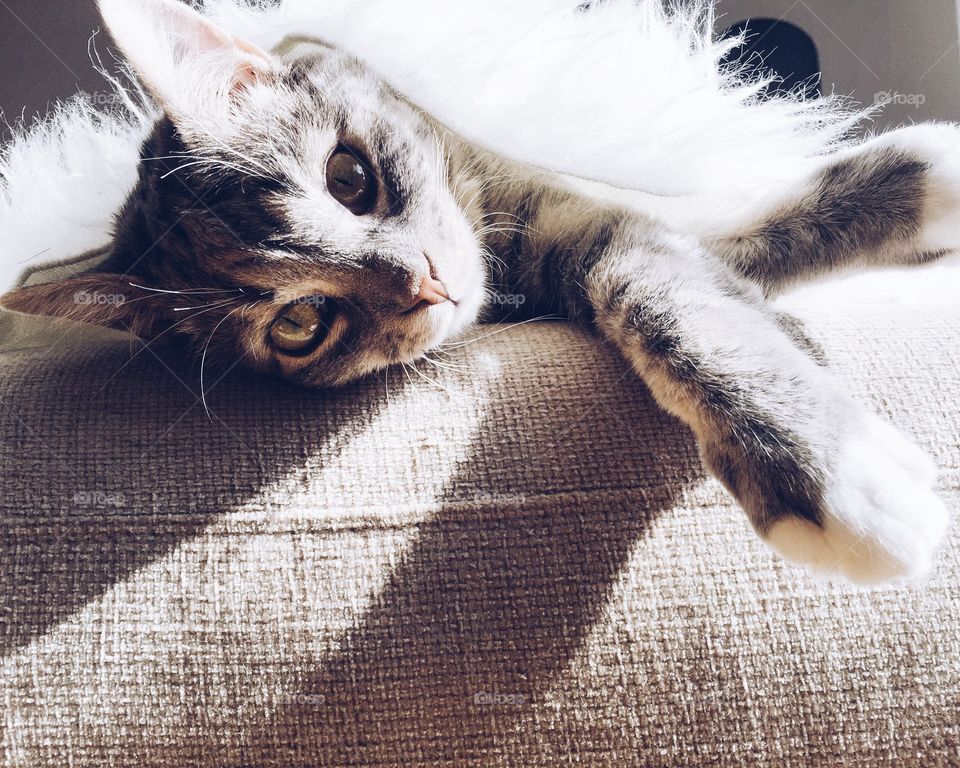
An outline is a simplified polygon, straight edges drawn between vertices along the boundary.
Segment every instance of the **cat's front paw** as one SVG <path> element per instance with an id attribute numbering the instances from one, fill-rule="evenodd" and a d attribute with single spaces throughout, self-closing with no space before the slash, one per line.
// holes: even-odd
<path id="1" fill-rule="evenodd" d="M 770 546 L 788 560 L 802 564 L 818 574 L 843 577 L 856 583 L 871 584 L 922 575 L 929 569 L 934 551 L 944 536 L 948 522 L 947 510 L 932 489 L 936 478 L 936 469 L 931 459 L 888 424 L 872 414 L 864 414 L 855 431 L 841 441 L 838 457 L 830 471 L 822 502 L 823 522 L 822 528 L 800 517 L 789 517 L 774 523 L 765 537 Z"/>

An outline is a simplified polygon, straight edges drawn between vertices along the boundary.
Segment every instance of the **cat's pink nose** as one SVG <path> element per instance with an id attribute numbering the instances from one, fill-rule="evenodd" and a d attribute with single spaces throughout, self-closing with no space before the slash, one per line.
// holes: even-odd
<path id="1" fill-rule="evenodd" d="M 424 306 L 435 305 L 451 300 L 441 281 L 429 275 L 425 275 L 421 279 L 418 291 L 411 299 L 410 303 L 405 308 L 405 312 L 412 312 Z"/>
<path id="2" fill-rule="evenodd" d="M 446 289 L 440 280 L 428 275 L 421 280 L 419 291 L 416 298 L 420 301 L 425 302 L 432 305 L 441 303 L 450 299 Z"/>

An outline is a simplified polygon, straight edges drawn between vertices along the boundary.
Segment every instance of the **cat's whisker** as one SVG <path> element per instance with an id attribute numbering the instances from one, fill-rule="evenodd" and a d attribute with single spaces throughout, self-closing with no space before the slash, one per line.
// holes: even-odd
<path id="1" fill-rule="evenodd" d="M 241 310 L 241 314 L 240 316 L 241 322 L 245 322 L 245 313 L 247 309 L 251 309 L 264 302 L 258 300 L 254 302 L 250 303 L 244 304 Z"/>
<path id="2" fill-rule="evenodd" d="M 462 210 L 469 211 L 480 196 L 494 188 L 512 182 L 512 176 L 507 173 L 503 172 L 498 174 L 493 174 L 484 179 L 468 203 L 464 204 L 459 195 L 457 201 Z"/>
<path id="3" fill-rule="evenodd" d="M 120 367 L 100 388 L 97 393 L 98 395 L 129 365 L 141 354 L 162 337 L 174 330 L 181 325 L 203 314 L 205 314 L 219 308 L 220 307 L 216 306 L 195 313 L 182 319 L 168 327 L 148 341 L 142 343 L 142 346 L 126 361 Z"/>
<path id="4" fill-rule="evenodd" d="M 433 129 L 438 149 L 436 158 L 434 179 L 433 182 L 434 192 L 438 197 L 442 196 L 445 187 L 448 181 L 448 175 L 447 154 L 445 138 L 435 125 Z"/>
<path id="5" fill-rule="evenodd" d="M 487 235 L 493 234 L 514 235 L 522 235 L 527 234 L 527 230 L 521 228 L 508 225 L 490 225 L 475 232 L 477 238 L 482 239 Z"/>
<path id="6" fill-rule="evenodd" d="M 161 179 L 165 179 L 183 169 L 202 165 L 213 166 L 217 168 L 227 168 L 241 173 L 245 175 L 254 175 L 246 173 L 242 168 L 221 162 L 214 162 L 204 159 L 183 164 L 160 176 Z"/>
<path id="7" fill-rule="evenodd" d="M 462 195 L 461 184 L 466 177 L 468 183 L 476 179 L 476 174 L 472 172 L 471 167 L 473 163 L 463 165 L 460 169 L 455 180 L 456 181 L 454 190 L 458 204 L 461 208 L 466 209 Z"/>
<path id="8" fill-rule="evenodd" d="M 448 362 L 442 362 L 425 355 L 422 359 L 433 366 L 439 368 L 444 369 L 448 371 L 460 373 L 467 373 L 469 370 L 468 366 L 462 365 L 458 365 Z"/>
<path id="9" fill-rule="evenodd" d="M 413 385 L 413 381 L 409 373 L 408 364 L 401 361 L 401 366 L 403 370 L 408 383 L 412 387 Z"/>
<path id="10" fill-rule="evenodd" d="M 275 174 L 262 163 L 226 143 L 223 139 L 212 134 L 207 137 L 214 141 L 216 147 L 223 151 L 236 157 L 265 174 L 264 178 L 275 179 Z"/>
<path id="11" fill-rule="evenodd" d="M 507 266 L 507 262 L 492 249 L 488 246 L 485 245 L 481 247 L 481 251 L 493 261 L 499 264 L 504 268 L 508 267 Z"/>
<path id="12" fill-rule="evenodd" d="M 432 350 L 432 353 L 440 354 L 446 357 L 451 358 L 460 359 L 455 357 L 456 353 L 444 348 L 445 347 L 440 346 Z"/>
<path id="13" fill-rule="evenodd" d="M 458 202 L 461 203 L 460 194 L 460 185 L 463 179 L 469 175 L 472 175 L 472 168 L 476 163 L 475 162 L 468 164 L 463 164 L 458 171 L 457 174 L 450 185 L 451 190 Z"/>
<path id="14" fill-rule="evenodd" d="M 510 402 L 521 402 L 536 396 L 532 394 L 517 397 L 503 398 L 492 398 L 485 396 L 478 396 L 459 391 L 452 389 L 433 379 L 417 369 L 415 365 L 410 367 L 419 377 L 425 380 L 432 386 L 454 397 L 470 400 L 480 403 L 489 404 L 500 404 Z"/>
<path id="15" fill-rule="evenodd" d="M 233 298 L 223 299 L 203 305 L 188 307 L 179 307 L 173 308 L 173 312 L 179 312 L 190 311 L 208 308 L 214 308 L 228 305 L 240 300 L 238 296 Z"/>
<path id="16" fill-rule="evenodd" d="M 210 345 L 219 328 L 236 312 L 243 308 L 237 307 L 228 313 L 217 323 L 206 342 L 201 359 L 200 370 L 200 382 L 201 400 L 208 418 L 210 418 L 210 413 L 206 398 L 206 394 L 204 380 L 205 363 Z"/>
<path id="17" fill-rule="evenodd" d="M 493 231 L 518 232 L 524 232 L 529 231 L 525 226 L 518 224 L 513 224 L 508 222 L 498 221 L 480 227 L 476 230 L 477 234 L 481 233 Z"/>
<path id="18" fill-rule="evenodd" d="M 214 168 L 226 168 L 243 174 L 247 176 L 262 178 L 266 178 L 261 174 L 252 169 L 237 164 L 229 163 L 220 159 L 195 155 L 184 154 L 180 155 L 176 155 L 148 157 L 141 158 L 141 161 L 160 160 L 190 160 L 194 162 L 183 165 L 169 172 L 160 178 L 165 178 L 175 172 L 191 165 L 208 165 Z"/>
<path id="19" fill-rule="evenodd" d="M 450 388 L 433 379 L 425 374 L 416 367 L 416 365 L 411 365 L 410 368 L 413 372 L 432 386 L 454 397 L 464 397 L 469 399 L 480 400 L 481 399 Z"/>
<path id="20" fill-rule="evenodd" d="M 481 255 L 491 264 L 496 267 L 498 273 L 498 277 L 502 277 L 507 272 L 508 266 L 505 260 L 497 256 L 494 251 L 483 244 L 481 247 Z"/>
<path id="21" fill-rule="evenodd" d="M 484 180 L 479 186 L 467 204 L 461 206 L 463 210 L 471 210 L 478 198 L 480 198 L 489 188 L 492 183 L 488 180 Z"/>
<path id="22" fill-rule="evenodd" d="M 480 403 L 489 404 L 517 403 L 529 400 L 538 396 L 537 392 L 513 397 L 492 398 L 488 396 L 477 396 L 453 389 L 430 377 L 417 369 L 416 364 L 401 363 L 412 387 L 413 383 L 409 376 L 410 370 L 433 387 L 445 392 L 451 396 L 465 399 Z M 440 362 L 425 356 L 420 359 L 433 364 Z M 455 372 L 469 373 L 468 367 Z M 443 353 L 442 349 L 436 349 L 432 352 Z M 442 375 L 448 371 L 441 371 L 439 375 Z"/>
<path id="23" fill-rule="evenodd" d="M 244 293 L 243 288 L 223 289 L 193 289 L 179 290 L 161 289 L 144 286 L 131 282 L 128 284 L 132 287 L 151 292 L 175 295 L 190 295 L 212 293 L 233 293 L 237 292 Z"/>
<path id="24" fill-rule="evenodd" d="M 482 233 L 499 231 L 503 233 L 514 233 L 524 235 L 535 234 L 539 234 L 538 230 L 518 216 L 507 212 L 499 211 L 486 214 L 477 219 L 476 224 L 479 224 L 486 219 L 494 217 L 505 217 L 514 221 L 495 221 L 478 229 L 476 234 L 481 237 Z"/>
<path id="25" fill-rule="evenodd" d="M 530 323 L 545 321 L 551 321 L 564 320 L 564 318 L 554 315 L 544 315 L 514 323 L 498 323 L 497 326 L 504 326 L 477 337 L 458 342 L 454 342 L 443 345 L 445 349 L 460 349 L 499 334 Z"/>
<path id="26" fill-rule="evenodd" d="M 484 241 L 489 237 L 495 235 L 501 235 L 509 237 L 516 235 L 522 235 L 523 231 L 515 228 L 496 226 L 490 226 L 476 232 L 475 235 L 480 240 Z"/>
<path id="27" fill-rule="evenodd" d="M 522 222 L 523 218 L 515 214 L 504 211 L 491 211 L 479 217 L 477 221 L 482 221 L 488 218 L 491 218 L 495 216 L 502 216 L 516 220 Z"/>

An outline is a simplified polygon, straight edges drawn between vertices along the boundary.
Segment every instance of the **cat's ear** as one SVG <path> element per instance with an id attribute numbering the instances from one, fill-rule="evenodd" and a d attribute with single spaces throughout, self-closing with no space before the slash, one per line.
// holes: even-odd
<path id="1" fill-rule="evenodd" d="M 109 31 L 147 88 L 174 117 L 218 120 L 234 99 L 242 98 L 244 92 L 268 76 L 276 67 L 275 58 L 251 43 L 227 32 L 179 0 L 98 0 L 99 9 Z"/>
<path id="2" fill-rule="evenodd" d="M 152 338 L 170 325 L 171 305 L 166 295 L 141 288 L 132 283 L 130 276 L 94 272 L 60 281 L 19 288 L 0 297 L 0 307 L 25 314 L 58 317 L 125 331 L 143 338 Z"/>

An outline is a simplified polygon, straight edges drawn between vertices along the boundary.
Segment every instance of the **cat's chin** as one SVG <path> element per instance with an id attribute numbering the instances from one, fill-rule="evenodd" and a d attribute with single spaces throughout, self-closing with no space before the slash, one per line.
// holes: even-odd
<path id="1" fill-rule="evenodd" d="M 482 286 L 482 281 L 478 281 L 481 287 L 451 294 L 458 297 L 456 301 L 448 302 L 425 308 L 423 314 L 423 320 L 426 324 L 424 336 L 428 339 L 423 345 L 424 354 L 460 336 L 478 321 L 485 297 L 485 291 Z"/>
<path id="2" fill-rule="evenodd" d="M 450 302 L 424 308 L 418 320 L 423 324 L 420 338 L 418 358 L 429 352 L 458 337 L 475 324 L 479 316 L 482 300 L 481 296 L 479 300 L 466 298 L 456 303 Z"/>

